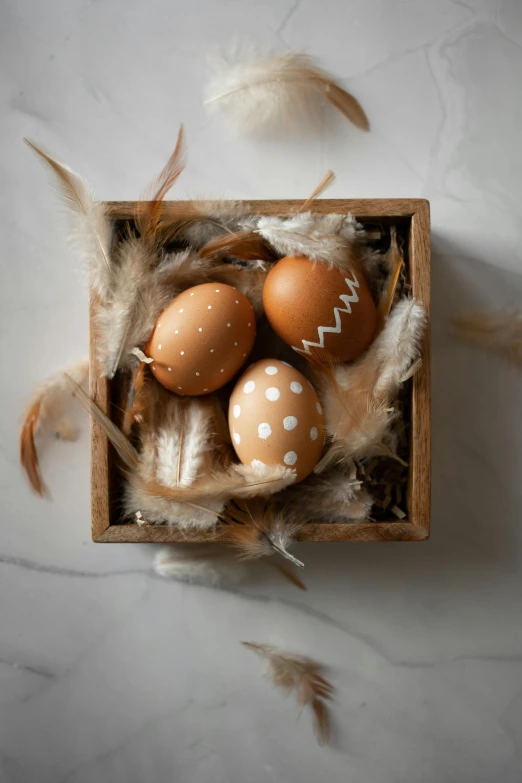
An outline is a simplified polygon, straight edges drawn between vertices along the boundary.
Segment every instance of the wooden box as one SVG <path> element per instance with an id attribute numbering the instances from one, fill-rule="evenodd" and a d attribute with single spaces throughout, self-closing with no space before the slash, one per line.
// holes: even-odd
<path id="1" fill-rule="evenodd" d="M 422 365 L 411 381 L 410 440 L 406 518 L 343 524 L 309 523 L 298 535 L 299 541 L 419 541 L 429 538 L 430 521 L 430 354 L 428 329 L 422 350 Z M 112 448 L 103 432 L 95 422 L 91 425 L 91 485 L 92 537 L 95 542 L 198 542 L 227 540 L 227 525 L 219 525 L 215 535 L 208 532 L 181 532 L 174 527 L 165 525 L 144 525 L 121 522 L 118 500 L 119 482 Z M 408 276 L 413 295 L 430 314 L 430 229 L 429 202 L 420 199 L 326 200 L 314 202 L 313 211 L 317 213 L 351 213 L 365 224 L 384 225 L 394 223 L 406 240 L 404 249 Z M 110 415 L 111 382 L 101 376 L 97 361 L 96 336 L 91 310 L 90 367 L 90 394 L 104 412 Z M 285 216 L 293 213 L 303 202 L 277 200 L 245 202 L 245 211 L 252 214 Z M 132 201 L 107 203 L 107 214 L 113 219 L 131 219 L 135 213 L 135 205 Z M 163 208 L 168 213 L 170 204 L 166 202 Z"/>

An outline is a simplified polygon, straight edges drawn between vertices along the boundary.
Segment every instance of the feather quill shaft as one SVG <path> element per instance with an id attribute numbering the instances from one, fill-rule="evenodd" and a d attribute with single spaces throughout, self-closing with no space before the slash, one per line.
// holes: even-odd
<path id="1" fill-rule="evenodd" d="M 138 467 L 138 455 L 135 449 L 130 442 L 116 426 L 89 396 L 74 380 L 70 375 L 64 372 L 64 376 L 74 394 L 90 415 L 106 434 L 120 457 L 127 468 L 134 470 Z"/>
<path id="2" fill-rule="evenodd" d="M 333 171 L 329 170 L 312 193 L 303 203 L 296 212 L 296 214 L 306 211 L 312 206 L 314 201 L 328 188 L 332 185 L 335 180 L 335 175 Z"/>
<path id="3" fill-rule="evenodd" d="M 255 559 L 276 553 L 288 560 L 298 567 L 304 567 L 303 563 L 288 552 L 288 547 L 298 531 L 304 524 L 303 520 L 295 515 L 290 515 L 275 509 L 274 504 L 258 499 L 244 502 L 237 500 L 226 508 L 223 518 L 231 527 L 232 542 L 244 559 Z"/>

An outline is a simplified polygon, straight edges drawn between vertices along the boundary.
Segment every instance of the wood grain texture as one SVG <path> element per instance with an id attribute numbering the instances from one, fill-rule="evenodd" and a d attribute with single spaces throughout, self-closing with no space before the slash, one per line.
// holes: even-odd
<path id="1" fill-rule="evenodd" d="M 298 541 L 373 541 L 419 541 L 429 538 L 430 522 L 430 339 L 428 330 L 422 349 L 423 365 L 412 380 L 411 436 L 407 504 L 407 519 L 344 524 L 312 523 L 306 525 L 298 535 Z M 134 523 L 118 524 L 111 497 L 110 483 L 112 454 L 106 437 L 97 424 L 91 423 L 91 492 L 93 540 L 99 542 L 141 543 L 156 542 L 226 542 L 230 534 L 226 525 L 218 525 L 215 533 L 193 531 L 184 533 L 170 526 L 138 525 Z M 408 264 L 413 294 L 430 313 L 430 228 L 429 203 L 421 199 L 375 199 L 357 200 L 321 199 L 313 203 L 313 212 L 321 214 L 350 212 L 358 218 L 387 222 L 409 220 Z M 101 378 L 101 368 L 98 364 L 94 315 L 97 304 L 94 300 L 90 307 L 90 394 L 107 415 L 110 410 L 110 387 L 106 378 Z M 242 201 L 244 214 L 289 215 L 302 205 L 302 200 Z M 108 202 L 105 213 L 113 219 L 133 219 L 137 210 L 137 202 Z M 183 209 L 183 202 L 164 202 L 163 215 L 177 217 Z"/>
<path id="2" fill-rule="evenodd" d="M 90 433 L 91 443 L 91 524 L 93 541 L 97 541 L 110 524 L 109 449 L 109 442 L 104 432 L 91 417 Z M 91 397 L 105 413 L 109 414 L 109 385 L 106 377 L 101 377 L 101 368 L 98 362 L 98 350 L 95 314 L 99 304 L 95 298 L 91 296 L 90 311 L 90 333 L 89 392 Z"/>
<path id="3" fill-rule="evenodd" d="M 407 506 L 408 517 L 413 523 L 422 527 L 428 536 L 430 529 L 431 479 L 431 398 L 430 323 L 428 319 L 428 326 L 425 333 L 421 355 L 423 363 L 420 371 L 412 379 L 411 439 Z M 426 203 L 412 215 L 409 246 L 410 268 L 410 277 L 414 296 L 424 306 L 429 318 L 430 314 L 430 220 L 429 203 Z"/>
<path id="4" fill-rule="evenodd" d="M 389 521 L 391 522 L 375 522 L 343 524 L 322 524 L 310 523 L 295 537 L 298 542 L 333 542 L 356 541 L 368 542 L 403 541 L 419 541 L 427 538 L 427 532 L 420 526 L 405 522 Z M 215 533 L 192 531 L 183 532 L 171 526 L 161 525 L 139 525 L 132 523 L 127 524 L 111 525 L 97 538 L 97 542 L 110 543 L 226 543 L 233 540 L 226 525 L 217 525 Z"/>
<path id="5" fill-rule="evenodd" d="M 422 199 L 317 199 L 310 210 L 315 213 L 322 214 L 334 213 L 343 214 L 349 212 L 359 218 L 408 218 L 418 211 L 423 209 L 428 202 Z M 286 216 L 295 212 L 303 204 L 303 200 L 248 200 L 241 202 L 242 214 L 257 214 Z M 106 202 L 106 214 L 112 219 L 133 219 L 137 212 L 137 201 Z M 162 206 L 161 214 L 162 218 L 177 217 L 183 211 L 184 201 L 171 202 L 165 201 Z M 186 202 L 189 205 L 195 202 Z"/>

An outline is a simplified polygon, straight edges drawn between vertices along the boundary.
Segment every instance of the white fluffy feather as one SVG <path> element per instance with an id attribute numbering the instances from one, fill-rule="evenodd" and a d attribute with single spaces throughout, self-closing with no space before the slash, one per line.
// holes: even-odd
<path id="1" fill-rule="evenodd" d="M 172 395 L 163 402 L 161 414 L 161 423 L 154 422 L 155 427 L 143 427 L 141 437 L 138 474 L 140 481 L 127 482 L 125 492 L 125 511 L 130 517 L 139 511 L 147 521 L 157 524 L 161 523 L 174 524 L 182 528 L 196 527 L 205 529 L 213 527 L 224 506 L 221 500 L 206 499 L 200 504 L 182 503 L 144 491 L 142 483 L 156 481 L 164 487 L 187 487 L 193 484 L 201 475 L 206 457 L 214 446 L 211 430 L 212 420 L 210 405 L 197 400 L 181 401 Z"/>
<path id="2" fill-rule="evenodd" d="M 268 496 L 280 491 L 291 485 L 295 480 L 296 474 L 295 470 L 279 465 L 267 465 L 257 460 L 253 460 L 251 465 L 238 464 L 233 466 L 233 470 L 245 478 L 248 484 L 234 492 L 233 497 L 246 499 L 252 497 L 257 497 Z"/>
<path id="3" fill-rule="evenodd" d="M 212 421 L 209 408 L 197 401 L 191 401 L 184 410 L 183 427 L 183 440 L 181 450 L 181 458 L 179 486 L 183 487 L 192 485 L 201 474 L 204 459 L 212 445 L 211 429 Z"/>
<path id="4" fill-rule="evenodd" d="M 329 472 L 325 478 L 317 476 L 311 476 L 304 483 L 288 489 L 281 497 L 284 509 L 300 514 L 309 521 L 333 522 L 333 520 L 346 522 L 357 521 L 368 518 L 372 504 L 372 499 L 368 493 L 361 488 L 361 482 L 356 477 L 339 470 L 334 470 Z"/>
<path id="5" fill-rule="evenodd" d="M 121 243 L 117 251 L 114 278 L 111 289 L 111 301 L 98 310 L 97 321 L 99 336 L 100 363 L 111 378 L 118 367 L 128 369 L 136 365 L 132 352 L 133 348 L 138 347 L 144 349 L 154 328 L 157 318 L 179 291 L 176 270 L 184 265 L 188 255 L 187 251 L 170 256 L 167 264 L 155 268 L 155 259 L 147 245 L 136 238 L 129 238 Z"/>
<path id="6" fill-rule="evenodd" d="M 270 245 L 281 255 L 303 255 L 311 259 L 324 262 L 331 266 L 346 267 L 353 261 L 353 253 L 357 252 L 358 258 L 361 250 L 360 241 L 365 236 L 362 227 L 352 215 L 317 215 L 310 212 L 304 212 L 287 219 L 276 217 L 261 217 L 257 222 L 257 230 Z"/>
<path id="7" fill-rule="evenodd" d="M 313 58 L 303 54 L 290 52 L 279 56 L 263 56 L 256 47 L 244 42 L 234 46 L 228 55 L 216 54 L 210 60 L 212 75 L 208 86 L 206 102 L 210 109 L 219 110 L 235 128 L 246 133 L 256 133 L 274 130 L 281 127 L 295 132 L 319 127 L 319 119 L 324 116 L 329 103 L 336 108 L 360 129 L 369 130 L 368 119 L 358 102 L 337 84 L 330 75 L 318 68 Z"/>
<path id="8" fill-rule="evenodd" d="M 233 552 L 222 545 L 205 545 L 191 544 L 189 545 L 173 545 L 163 548 L 156 553 L 154 560 L 154 568 L 157 574 L 163 577 L 186 583 L 218 587 L 222 585 L 235 585 L 244 581 L 248 573 L 245 563 L 237 559 Z"/>

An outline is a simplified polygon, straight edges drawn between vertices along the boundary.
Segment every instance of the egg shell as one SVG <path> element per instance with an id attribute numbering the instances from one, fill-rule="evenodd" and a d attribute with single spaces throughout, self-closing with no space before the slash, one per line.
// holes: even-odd
<path id="1" fill-rule="evenodd" d="M 263 291 L 263 304 L 266 315 L 274 331 L 287 343 L 307 358 L 312 358 L 319 352 L 325 352 L 339 361 L 353 360 L 365 350 L 375 336 L 377 325 L 377 314 L 375 305 L 367 285 L 359 272 L 329 268 L 325 263 L 312 261 L 303 257 L 284 257 L 272 268 L 267 277 Z"/>
<path id="2" fill-rule="evenodd" d="M 229 427 L 233 444 L 241 463 L 249 465 L 256 461 L 269 465 L 282 465 L 296 470 L 296 481 L 301 481 L 309 475 L 320 459 L 324 443 L 324 425 L 321 405 L 313 387 L 301 373 L 287 363 L 272 359 L 264 359 L 254 364 L 240 377 L 230 397 L 229 414 Z"/>
<path id="3" fill-rule="evenodd" d="M 152 373 L 162 385 L 180 395 L 202 395 L 212 392 L 226 384 L 242 367 L 253 347 L 256 331 L 255 314 L 247 298 L 233 287 L 218 283 L 206 283 L 186 290 L 176 297 L 159 317 L 147 348 L 148 355 L 154 360 L 150 366 Z"/>

